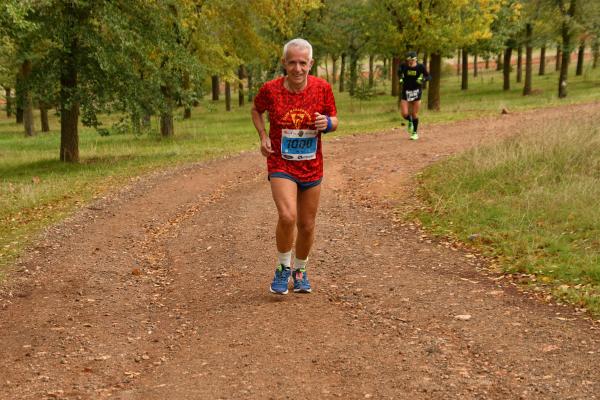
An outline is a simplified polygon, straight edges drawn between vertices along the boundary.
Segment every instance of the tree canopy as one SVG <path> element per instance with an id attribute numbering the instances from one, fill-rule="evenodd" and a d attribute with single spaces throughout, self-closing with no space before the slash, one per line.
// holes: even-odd
<path id="1" fill-rule="evenodd" d="M 9 101 L 14 98 L 13 108 L 22 116 L 26 134 L 33 134 L 32 110 L 35 105 L 42 110 L 54 107 L 60 112 L 61 134 L 60 160 L 78 162 L 78 124 L 102 127 L 101 114 L 117 112 L 128 116 L 131 131 L 141 131 L 152 114 L 160 118 L 161 133 L 166 136 L 174 135 L 173 116 L 178 107 L 189 109 L 202 98 L 212 77 L 218 76 L 229 85 L 248 77 L 248 87 L 278 75 L 282 44 L 295 37 L 304 37 L 313 44 L 315 61 L 332 59 L 335 67 L 341 56 L 342 71 L 341 82 L 348 82 L 350 95 L 355 95 L 363 58 L 392 60 L 396 66 L 406 49 L 429 55 L 434 79 L 430 86 L 429 107 L 440 109 L 439 82 L 442 60 L 460 49 L 475 54 L 495 54 L 522 43 L 528 46 L 555 43 L 563 52 L 563 68 L 568 68 L 569 54 L 578 44 L 587 42 L 598 52 L 600 17 L 600 4 L 581 0 L 259 0 L 248 2 L 225 0 L 67 0 L 5 0 L 0 6 L 0 82 Z M 559 81 L 559 96 L 566 96 L 567 69 Z"/>

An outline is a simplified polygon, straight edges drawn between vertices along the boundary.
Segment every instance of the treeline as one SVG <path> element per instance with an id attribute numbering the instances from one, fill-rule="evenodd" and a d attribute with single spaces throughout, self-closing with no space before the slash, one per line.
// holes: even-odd
<path id="1" fill-rule="evenodd" d="M 226 109 L 231 109 L 231 86 L 238 85 L 238 105 L 250 100 L 261 83 L 280 74 L 281 45 L 293 37 L 304 37 L 313 44 L 315 64 L 325 67 L 326 77 L 341 90 L 357 96 L 363 75 L 361 60 L 369 59 L 368 87 L 374 86 L 374 60 L 383 60 L 383 75 L 391 80 L 391 95 L 397 95 L 399 86 L 395 72 L 406 50 L 416 50 L 428 64 L 433 77 L 429 85 L 428 108 L 440 110 L 440 78 L 443 59 L 462 51 L 462 60 L 497 57 L 504 69 L 504 90 L 510 89 L 511 58 L 515 49 L 520 58 L 525 51 L 523 95 L 530 94 L 532 89 L 532 48 L 540 48 L 543 54 L 548 47 L 556 47 L 560 55 L 559 97 L 567 97 L 567 73 L 572 52 L 577 46 L 581 55 L 590 46 L 594 55 L 593 66 L 597 66 L 600 38 L 600 2 L 577 0 L 261 0 L 244 1 L 224 0 L 41 0 L 33 1 L 5 0 L 0 7 L 0 83 L 4 88 L 8 115 L 14 112 L 26 135 L 34 136 L 33 108 L 39 107 L 42 131 L 48 131 L 48 109 L 59 111 L 61 130 L 60 159 L 69 162 L 79 161 L 78 128 L 80 120 L 86 126 L 100 127 L 99 114 L 117 112 L 128 115 L 131 131 L 140 132 L 149 126 L 151 115 L 159 116 L 161 135 L 174 135 L 173 115 L 182 108 L 184 118 L 190 118 L 193 107 L 212 89 L 212 99 L 218 99 L 222 83 L 225 87 Z M 468 62 L 463 62 L 463 89 L 468 90 Z"/>

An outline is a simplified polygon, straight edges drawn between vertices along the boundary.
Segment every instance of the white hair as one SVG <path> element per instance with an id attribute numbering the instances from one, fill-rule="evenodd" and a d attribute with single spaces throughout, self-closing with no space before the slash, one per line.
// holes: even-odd
<path id="1" fill-rule="evenodd" d="M 312 51 L 312 46 L 307 40 L 299 38 L 296 38 L 291 40 L 284 45 L 283 50 L 283 57 L 285 60 L 287 56 L 287 52 L 290 47 L 296 47 L 302 49 L 308 49 L 309 52 L 308 57 L 309 55 L 309 60 L 312 60 L 313 50 Z"/>

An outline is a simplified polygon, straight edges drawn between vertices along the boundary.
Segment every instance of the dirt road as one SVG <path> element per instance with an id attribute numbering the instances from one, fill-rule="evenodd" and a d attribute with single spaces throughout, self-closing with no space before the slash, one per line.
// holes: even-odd
<path id="1" fill-rule="evenodd" d="M 572 309 L 535 300 L 486 270 L 486 261 L 453 244 L 428 237 L 409 222 L 403 222 L 402 212 L 414 204 L 412 194 L 414 174 L 432 162 L 475 145 L 510 135 L 522 128 L 543 127 L 573 114 L 578 119 L 600 117 L 600 102 L 432 127 L 423 123 L 421 140 L 412 143 L 401 130 L 327 140 L 324 146 L 327 167 L 316 241 L 308 271 L 315 291 L 309 295 L 274 296 L 268 290 L 274 266 L 274 226 L 276 215 L 265 176 L 264 160 L 254 152 L 139 179 L 123 191 L 105 197 L 47 233 L 14 268 L 0 294 L 0 399 L 13 399 L 375 399 L 600 399 L 600 326 Z"/>

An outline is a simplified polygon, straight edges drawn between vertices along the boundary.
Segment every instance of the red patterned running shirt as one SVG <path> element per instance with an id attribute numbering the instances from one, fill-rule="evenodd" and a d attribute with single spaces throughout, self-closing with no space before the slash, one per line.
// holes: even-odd
<path id="1" fill-rule="evenodd" d="M 299 132 L 302 137 L 304 130 L 315 130 L 315 113 L 331 116 L 337 116 L 335 101 L 331 87 L 328 82 L 320 78 L 309 75 L 305 89 L 298 93 L 293 93 L 284 87 L 284 76 L 268 82 L 262 86 L 254 100 L 255 109 L 261 114 L 268 110 L 270 124 L 269 135 L 273 151 L 267 158 L 268 173 L 281 172 L 288 174 L 301 182 L 309 182 L 318 180 L 323 177 L 323 158 L 321 146 L 321 133 L 316 134 L 316 156 L 312 159 L 287 159 L 283 157 L 291 158 L 286 154 L 282 155 L 282 132 Z"/>

